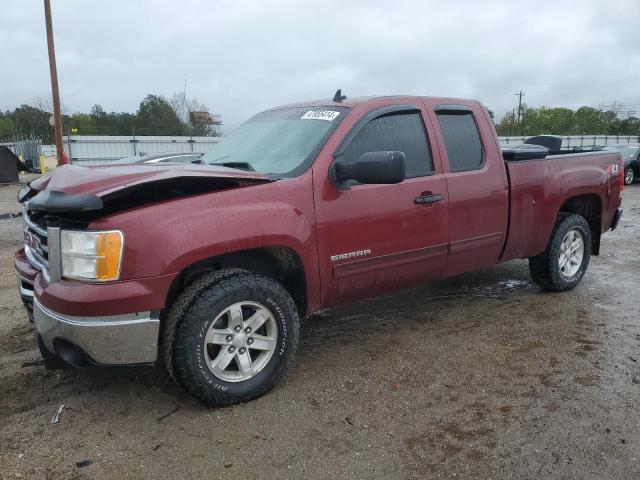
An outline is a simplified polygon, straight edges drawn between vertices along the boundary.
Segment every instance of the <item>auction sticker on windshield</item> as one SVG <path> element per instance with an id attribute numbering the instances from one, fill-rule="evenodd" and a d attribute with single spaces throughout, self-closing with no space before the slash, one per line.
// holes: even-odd
<path id="1" fill-rule="evenodd" d="M 307 111 L 300 119 L 308 119 L 319 120 L 332 121 L 341 113 L 337 111 L 321 110 L 316 110 L 314 111 Z"/>

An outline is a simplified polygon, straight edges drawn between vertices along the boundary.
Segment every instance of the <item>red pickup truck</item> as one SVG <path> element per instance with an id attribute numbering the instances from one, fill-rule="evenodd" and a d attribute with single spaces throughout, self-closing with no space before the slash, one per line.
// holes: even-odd
<path id="1" fill-rule="evenodd" d="M 174 379 L 192 395 L 208 405 L 226 405 L 258 397 L 281 380 L 296 351 L 300 318 L 316 310 L 515 259 L 528 258 L 533 280 L 545 290 L 562 291 L 576 287 L 586 272 L 590 256 L 599 254 L 601 234 L 617 226 L 623 185 L 621 154 L 607 152 L 563 153 L 530 146 L 502 151 L 487 110 L 477 101 L 423 97 L 383 97 L 347 100 L 339 96 L 331 100 L 288 105 L 257 114 L 202 157 L 202 164 L 149 164 L 84 167 L 71 165 L 58 168 L 21 189 L 18 199 L 24 208 L 25 245 L 15 256 L 20 292 L 38 331 L 38 343 L 45 358 L 80 367 L 164 363 Z"/>

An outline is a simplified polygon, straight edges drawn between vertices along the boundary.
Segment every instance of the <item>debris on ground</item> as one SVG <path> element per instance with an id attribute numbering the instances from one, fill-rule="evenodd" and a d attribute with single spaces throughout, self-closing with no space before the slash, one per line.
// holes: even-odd
<path id="1" fill-rule="evenodd" d="M 59 405 L 59 406 L 56 410 L 52 418 L 51 423 L 52 424 L 56 424 L 60 421 L 60 416 L 62 412 L 66 406 L 67 405 L 63 403 Z"/>
<path id="2" fill-rule="evenodd" d="M 41 360 L 25 361 L 23 362 L 21 366 L 22 368 L 26 367 L 35 366 L 40 366 L 45 364 L 45 360 L 43 359 L 39 359 Z"/>
<path id="3" fill-rule="evenodd" d="M 173 409 L 173 410 L 166 414 L 156 419 L 159 424 L 163 420 L 170 416 L 174 414 L 181 409 L 181 406 L 178 406 Z"/>
<path id="4" fill-rule="evenodd" d="M 22 212 L 17 212 L 19 213 L 6 213 L 0 214 L 0 221 L 9 219 L 16 218 L 22 216 Z"/>

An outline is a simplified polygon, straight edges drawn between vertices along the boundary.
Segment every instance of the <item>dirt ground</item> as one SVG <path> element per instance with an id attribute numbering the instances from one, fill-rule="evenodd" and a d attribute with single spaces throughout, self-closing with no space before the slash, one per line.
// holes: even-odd
<path id="1" fill-rule="evenodd" d="M 281 385 L 259 400 L 225 409 L 207 409 L 184 395 L 161 370 L 145 369 L 84 373 L 48 370 L 29 363 L 39 359 L 32 326 L 28 324 L 16 289 L 12 258 L 21 243 L 21 218 L 0 220 L 0 478 L 105 478 L 109 479 L 252 478 L 365 478 L 640 479 L 640 183 L 625 189 L 625 213 L 618 230 L 603 237 L 601 256 L 594 258 L 580 287 L 563 295 L 544 293 L 531 283 L 526 261 L 516 261 L 484 271 L 323 312 L 303 321 L 299 351 L 293 367 Z M 0 209 L 18 212 L 14 187 L 0 187 Z M 50 423 L 55 410 L 65 404 L 58 424 Z"/>

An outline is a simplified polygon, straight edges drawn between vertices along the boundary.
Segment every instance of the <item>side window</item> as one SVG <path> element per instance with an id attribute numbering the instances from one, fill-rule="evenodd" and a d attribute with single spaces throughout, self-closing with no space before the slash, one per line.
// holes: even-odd
<path id="1" fill-rule="evenodd" d="M 452 172 L 480 169 L 484 161 L 484 155 L 481 140 L 473 117 L 470 112 L 457 112 L 455 113 L 438 113 L 437 116 L 442 133 L 445 141 L 450 167 Z"/>
<path id="2" fill-rule="evenodd" d="M 425 175 L 433 172 L 433 165 L 425 132 L 419 113 L 410 113 L 408 114 L 390 114 L 373 119 L 362 128 L 349 144 L 341 157 L 350 161 L 357 161 L 363 153 L 375 151 L 401 151 L 405 153 L 406 159 L 406 178 Z"/>

